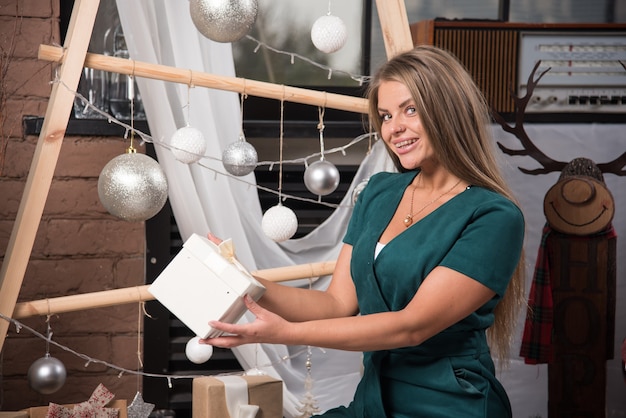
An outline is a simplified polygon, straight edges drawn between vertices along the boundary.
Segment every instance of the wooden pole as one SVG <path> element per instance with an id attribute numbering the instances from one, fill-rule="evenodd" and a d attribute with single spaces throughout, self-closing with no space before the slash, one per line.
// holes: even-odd
<path id="1" fill-rule="evenodd" d="M 153 79 L 223 90 L 261 97 L 347 111 L 359 113 L 367 113 L 367 100 L 363 98 L 344 95 L 282 85 L 241 78 L 217 75 L 186 69 L 97 54 L 87 53 L 83 66 L 95 69 Z M 38 58 L 43 60 L 57 62 L 64 62 L 66 52 L 62 48 L 46 45 L 40 45 Z"/>
<path id="2" fill-rule="evenodd" d="M 414 45 L 411 35 L 409 23 L 404 0 L 376 0 L 377 10 L 381 26 L 387 57 L 389 59 L 398 54 L 413 49 Z"/>
<path id="3" fill-rule="evenodd" d="M 61 82 L 76 91 L 83 68 L 84 61 L 100 0 L 76 0 L 71 17 L 64 46 L 67 50 L 64 63 L 59 70 L 59 82 L 53 85 L 42 128 L 29 172 L 27 180 L 0 273 L 0 313 L 8 317 L 13 313 L 27 266 L 50 187 L 75 96 L 66 87 L 61 87 Z M 7 334 L 9 323 L 5 321 L 0 321 L 0 351 L 1 351 Z"/>
<path id="4" fill-rule="evenodd" d="M 122 304 L 152 300 L 155 299 L 148 290 L 149 285 L 138 286 L 104 291 L 24 302 L 16 304 L 12 317 L 18 319 L 41 315 L 46 315 L 113 306 Z M 325 262 L 268 269 L 251 272 L 252 275 L 276 282 L 281 282 L 300 279 L 313 278 L 331 274 L 334 270 L 336 261 Z"/>

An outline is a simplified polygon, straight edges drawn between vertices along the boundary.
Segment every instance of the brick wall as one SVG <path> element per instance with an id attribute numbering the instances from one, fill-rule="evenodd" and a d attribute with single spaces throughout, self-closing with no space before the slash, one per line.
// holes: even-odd
<path id="1" fill-rule="evenodd" d="M 28 301 L 144 284 L 145 231 L 143 223 L 127 223 L 110 216 L 99 202 L 97 191 L 98 175 L 103 166 L 115 156 L 123 153 L 127 145 L 122 138 L 100 137 L 65 137 L 18 301 Z M 14 51 L 8 61 L 8 71 L 0 80 L 6 102 L 0 109 L 0 258 L 4 256 L 14 224 L 38 137 L 24 135 L 22 124 L 23 115 L 45 115 L 54 72 L 53 64 L 36 59 L 39 44 L 60 44 L 59 23 L 59 0 L 0 0 L 0 51 L 3 55 L 3 65 L 7 64 L 6 55 L 14 44 Z M 132 400 L 141 382 L 135 375 L 125 374 L 97 363 L 86 364 L 85 360 L 52 345 L 49 353 L 64 363 L 68 373 L 66 384 L 56 393 L 44 396 L 32 390 L 27 383 L 27 372 L 30 365 L 45 354 L 46 342 L 24 330 L 18 333 L 11 325 L 3 348 L 0 375 L 0 410 L 14 410 L 50 403 L 70 403 L 85 401 L 98 384 L 102 383 L 120 399 Z M 85 355 L 129 369 L 137 369 L 139 303 L 54 315 L 50 318 L 53 340 Z M 45 335 L 47 317 L 33 317 L 21 321 Z"/>

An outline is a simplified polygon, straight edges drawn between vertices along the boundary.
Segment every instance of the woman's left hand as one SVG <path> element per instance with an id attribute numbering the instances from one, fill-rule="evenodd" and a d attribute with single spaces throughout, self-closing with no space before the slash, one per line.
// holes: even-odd
<path id="1" fill-rule="evenodd" d="M 258 343 L 288 343 L 289 330 L 293 324 L 285 320 L 281 317 L 263 308 L 246 294 L 244 301 L 248 309 L 254 314 L 256 318 L 254 322 L 243 324 L 231 324 L 218 321 L 210 321 L 209 324 L 213 328 L 224 332 L 226 334 L 219 337 L 203 339 L 199 342 L 219 347 L 230 348 L 245 344 Z"/>

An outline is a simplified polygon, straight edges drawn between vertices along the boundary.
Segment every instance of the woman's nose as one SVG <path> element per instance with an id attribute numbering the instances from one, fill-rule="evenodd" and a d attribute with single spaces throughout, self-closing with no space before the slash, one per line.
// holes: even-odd
<path id="1" fill-rule="evenodd" d="M 397 120 L 393 122 L 391 128 L 392 133 L 395 134 L 402 133 L 405 129 L 404 125 L 399 121 L 398 122 Z"/>

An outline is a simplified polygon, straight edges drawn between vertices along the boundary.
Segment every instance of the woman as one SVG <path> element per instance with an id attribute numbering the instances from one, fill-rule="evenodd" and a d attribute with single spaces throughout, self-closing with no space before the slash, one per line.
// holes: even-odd
<path id="1" fill-rule="evenodd" d="M 511 417 L 511 409 L 507 396 L 496 375 L 485 332 L 489 327 L 491 348 L 504 359 L 523 296 L 524 279 L 521 261 L 524 219 L 499 173 L 492 148 L 487 107 L 480 92 L 461 64 L 450 54 L 434 47 L 423 46 L 397 56 L 382 66 L 370 84 L 368 93 L 370 118 L 400 172 L 375 174 L 359 196 L 327 291 L 299 289 L 266 282 L 267 291 L 258 304 L 248 299 L 246 304 L 257 319 L 250 324 L 234 325 L 216 322 L 211 326 L 234 335 L 204 340 L 209 344 L 225 347 L 257 342 L 315 346 L 364 352 L 364 372 L 351 405 L 326 411 L 324 417 Z"/>

